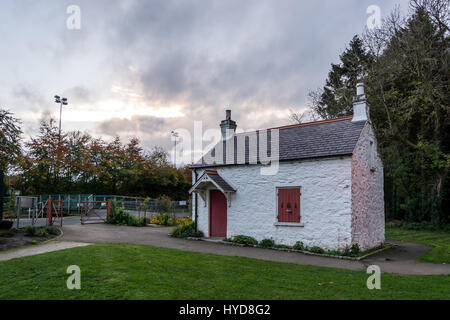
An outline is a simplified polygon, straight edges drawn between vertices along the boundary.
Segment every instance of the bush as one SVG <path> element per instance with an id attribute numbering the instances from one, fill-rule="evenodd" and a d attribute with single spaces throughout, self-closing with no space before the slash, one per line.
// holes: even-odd
<path id="1" fill-rule="evenodd" d="M 35 236 L 42 237 L 47 237 L 49 235 L 45 229 L 44 228 L 41 228 L 37 229 L 37 230 L 35 234 Z"/>
<path id="2" fill-rule="evenodd" d="M 258 245 L 258 241 L 255 239 L 251 237 L 242 235 L 238 235 L 238 236 L 233 237 L 232 241 L 233 243 L 251 245 Z"/>
<path id="3" fill-rule="evenodd" d="M 265 248 L 273 247 L 275 243 L 274 244 L 274 240 L 270 239 L 264 239 L 258 244 L 261 246 Z"/>
<path id="4" fill-rule="evenodd" d="M 321 248 L 317 246 L 315 246 L 311 248 L 307 251 L 309 251 L 313 253 L 321 254 L 325 253 L 324 249 Z"/>
<path id="5" fill-rule="evenodd" d="M 301 250 L 301 251 L 305 250 L 305 247 L 303 243 L 304 242 L 298 241 L 294 244 L 293 249 L 297 250 Z"/>
<path id="6" fill-rule="evenodd" d="M 110 224 L 126 226 L 134 226 L 138 227 L 145 226 L 143 223 L 142 219 L 140 220 L 134 216 L 125 211 L 122 205 L 118 203 L 115 199 L 112 202 L 109 218 L 108 216 L 106 223 Z"/>
<path id="7" fill-rule="evenodd" d="M 37 232 L 38 228 L 35 226 L 26 226 L 25 229 L 25 235 L 28 236 L 35 236 Z"/>
<path id="8" fill-rule="evenodd" d="M 194 237 L 202 237 L 204 236 L 202 232 L 200 231 L 195 232 L 195 223 L 191 221 L 184 224 L 182 224 L 176 227 L 170 234 L 170 236 L 175 237 L 181 238 Z"/>
<path id="9" fill-rule="evenodd" d="M 171 208 L 171 201 L 170 197 L 166 196 L 167 195 L 162 195 L 156 199 L 156 210 L 161 213 L 165 212 L 169 212 Z"/>
<path id="10" fill-rule="evenodd" d="M 352 245 L 350 251 L 351 255 L 356 256 L 361 252 L 359 245 L 356 243 Z"/>
<path id="11" fill-rule="evenodd" d="M 58 228 L 57 228 L 53 226 L 47 226 L 45 227 L 44 228 L 45 232 L 46 232 L 51 235 L 58 235 L 59 233 L 59 232 Z"/>
<path id="12" fill-rule="evenodd" d="M 25 227 L 25 234 L 26 236 L 30 236 L 45 237 L 49 235 L 49 233 L 47 230 L 47 228 L 54 228 L 57 230 L 56 228 L 54 227 L 40 227 L 32 226 L 29 226 Z M 55 231 L 57 232 L 59 231 Z"/>

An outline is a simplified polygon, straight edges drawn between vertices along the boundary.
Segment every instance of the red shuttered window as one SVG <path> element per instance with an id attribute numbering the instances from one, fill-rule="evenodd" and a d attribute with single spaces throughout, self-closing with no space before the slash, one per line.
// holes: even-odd
<path id="1" fill-rule="evenodd" d="M 285 222 L 300 223 L 300 197 L 301 195 L 299 187 L 294 187 L 290 188 L 277 188 L 278 198 L 278 222 Z"/>

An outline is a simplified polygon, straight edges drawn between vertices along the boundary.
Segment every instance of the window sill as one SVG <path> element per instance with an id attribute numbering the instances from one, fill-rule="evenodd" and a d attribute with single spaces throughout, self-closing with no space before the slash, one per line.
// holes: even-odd
<path id="1" fill-rule="evenodd" d="M 283 222 L 277 222 L 273 225 L 277 226 L 292 227 L 304 227 L 304 224 L 302 223 Z"/>

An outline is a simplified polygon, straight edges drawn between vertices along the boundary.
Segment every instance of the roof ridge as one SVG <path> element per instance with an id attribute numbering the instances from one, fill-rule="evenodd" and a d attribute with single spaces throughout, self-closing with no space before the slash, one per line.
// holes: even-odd
<path id="1" fill-rule="evenodd" d="M 262 131 L 269 131 L 277 129 L 280 130 L 293 128 L 312 125 L 317 125 L 327 123 L 349 120 L 353 118 L 353 115 L 349 115 L 351 116 L 347 116 L 331 119 L 322 120 L 310 122 L 283 126 L 257 130 L 248 132 L 237 133 L 233 135 L 235 136 L 240 135 L 245 135 Z"/>

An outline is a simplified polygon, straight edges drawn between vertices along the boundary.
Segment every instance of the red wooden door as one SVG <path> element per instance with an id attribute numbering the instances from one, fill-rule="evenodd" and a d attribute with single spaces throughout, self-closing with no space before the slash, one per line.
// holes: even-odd
<path id="1" fill-rule="evenodd" d="M 296 222 L 296 223 L 300 222 L 300 188 L 279 188 L 278 191 L 278 221 L 281 222 Z"/>
<path id="2" fill-rule="evenodd" d="M 225 195 L 221 191 L 215 190 L 210 190 L 210 237 L 226 237 L 227 225 L 227 203 Z"/>

